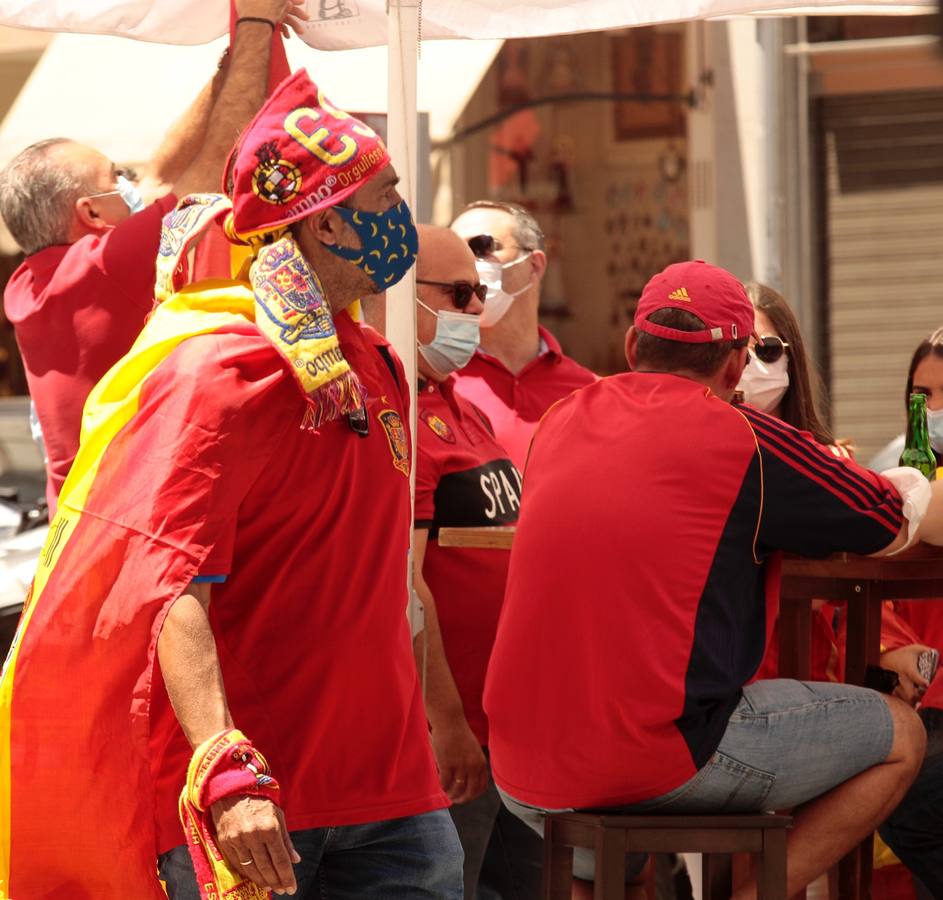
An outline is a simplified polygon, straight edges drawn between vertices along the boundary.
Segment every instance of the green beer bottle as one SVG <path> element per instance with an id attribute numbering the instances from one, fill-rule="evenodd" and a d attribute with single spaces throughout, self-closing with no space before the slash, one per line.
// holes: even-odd
<path id="1" fill-rule="evenodd" d="M 931 482 L 936 476 L 937 460 L 930 446 L 927 422 L 926 395 L 921 393 L 911 393 L 909 399 L 908 420 L 905 446 L 898 464 L 915 468 L 922 472 Z"/>

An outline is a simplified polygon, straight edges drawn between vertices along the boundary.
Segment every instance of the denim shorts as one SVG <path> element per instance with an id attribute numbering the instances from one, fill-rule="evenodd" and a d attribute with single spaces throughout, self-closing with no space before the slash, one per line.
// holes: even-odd
<path id="1" fill-rule="evenodd" d="M 895 736 L 891 714 L 883 696 L 871 690 L 850 685 L 780 679 L 756 682 L 746 686 L 715 754 L 689 781 L 661 796 L 636 804 L 609 808 L 612 813 L 742 813 L 790 809 L 817 797 L 863 771 L 887 760 Z M 502 801 L 515 815 L 542 834 L 544 813 L 574 810 L 542 810 L 522 804 L 502 791 Z M 595 854 L 577 850 L 574 855 L 574 875 L 592 880 Z M 634 853 L 627 866 L 630 872 L 638 872 L 645 857 Z"/>
<path id="2" fill-rule="evenodd" d="M 659 797 L 627 807 L 625 811 L 679 813 L 755 812 L 790 809 L 819 796 L 863 771 L 887 760 L 894 738 L 893 719 L 883 696 L 871 690 L 851 685 L 778 679 L 756 682 L 745 687 L 719 746 L 707 764 L 686 783 Z"/>

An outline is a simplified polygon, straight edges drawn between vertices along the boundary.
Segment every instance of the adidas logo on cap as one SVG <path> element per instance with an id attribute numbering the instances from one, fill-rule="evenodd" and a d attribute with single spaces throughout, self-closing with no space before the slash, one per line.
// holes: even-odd
<path id="1" fill-rule="evenodd" d="M 680 288 L 675 290 L 670 293 L 668 299 L 671 300 L 679 300 L 687 302 L 691 302 L 691 299 L 685 287 Z"/>

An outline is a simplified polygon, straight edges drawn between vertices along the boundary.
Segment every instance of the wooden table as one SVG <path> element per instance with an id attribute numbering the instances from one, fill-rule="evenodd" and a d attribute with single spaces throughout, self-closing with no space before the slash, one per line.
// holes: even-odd
<path id="1" fill-rule="evenodd" d="M 780 676 L 808 680 L 810 669 L 812 599 L 846 602 L 847 619 L 845 681 L 852 684 L 863 684 L 866 666 L 880 663 L 881 601 L 900 599 L 931 599 L 943 597 L 943 548 L 919 544 L 895 556 L 878 558 L 839 553 L 822 561 L 788 556 L 784 559 L 779 624 L 780 648 Z M 838 879 L 839 900 L 869 900 L 873 841 L 869 839 L 840 863 Z"/>
<path id="2" fill-rule="evenodd" d="M 440 528 L 438 535 L 438 542 L 441 547 L 463 547 L 487 549 L 511 549 L 516 528 L 512 526 L 484 527 Z"/>
<path id="3" fill-rule="evenodd" d="M 843 553 L 821 560 L 786 556 L 783 562 L 779 626 L 780 648 L 780 676 L 807 680 L 810 676 L 812 599 L 846 602 L 847 619 L 845 681 L 863 685 L 866 666 L 880 662 L 881 601 L 899 599 L 931 599 L 943 597 L 943 548 L 920 544 L 892 557 L 873 558 Z M 868 840 L 841 862 L 838 875 L 838 900 L 870 900 L 872 841 Z M 443 528 L 439 534 L 439 545 L 503 549 L 511 549 L 515 530 L 512 526 L 500 528 Z"/>

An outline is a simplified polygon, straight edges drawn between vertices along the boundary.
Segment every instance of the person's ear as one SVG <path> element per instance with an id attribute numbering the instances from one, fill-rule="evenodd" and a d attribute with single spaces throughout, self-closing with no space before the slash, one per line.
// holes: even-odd
<path id="1" fill-rule="evenodd" d="M 74 209 L 76 218 L 83 231 L 100 232 L 105 231 L 109 226 L 100 213 L 99 206 L 94 198 L 82 197 L 75 201 Z"/>
<path id="2" fill-rule="evenodd" d="M 344 243 L 342 237 L 346 224 L 340 216 L 334 210 L 329 208 L 309 217 L 304 220 L 304 226 L 314 238 L 326 245 L 340 245 Z"/>
<path id="3" fill-rule="evenodd" d="M 548 263 L 547 257 L 544 251 L 538 249 L 533 251 L 528 261 L 530 265 L 532 274 L 535 276 L 538 283 L 542 280 L 546 271 Z"/>
<path id="4" fill-rule="evenodd" d="M 724 387 L 732 391 L 735 390 L 741 379 L 743 371 L 747 363 L 749 351 L 747 347 L 731 349 L 723 369 L 723 381 Z"/>
<path id="5" fill-rule="evenodd" d="M 638 332 L 633 324 L 628 330 L 625 337 L 625 355 L 630 370 L 635 370 L 637 363 Z"/>

